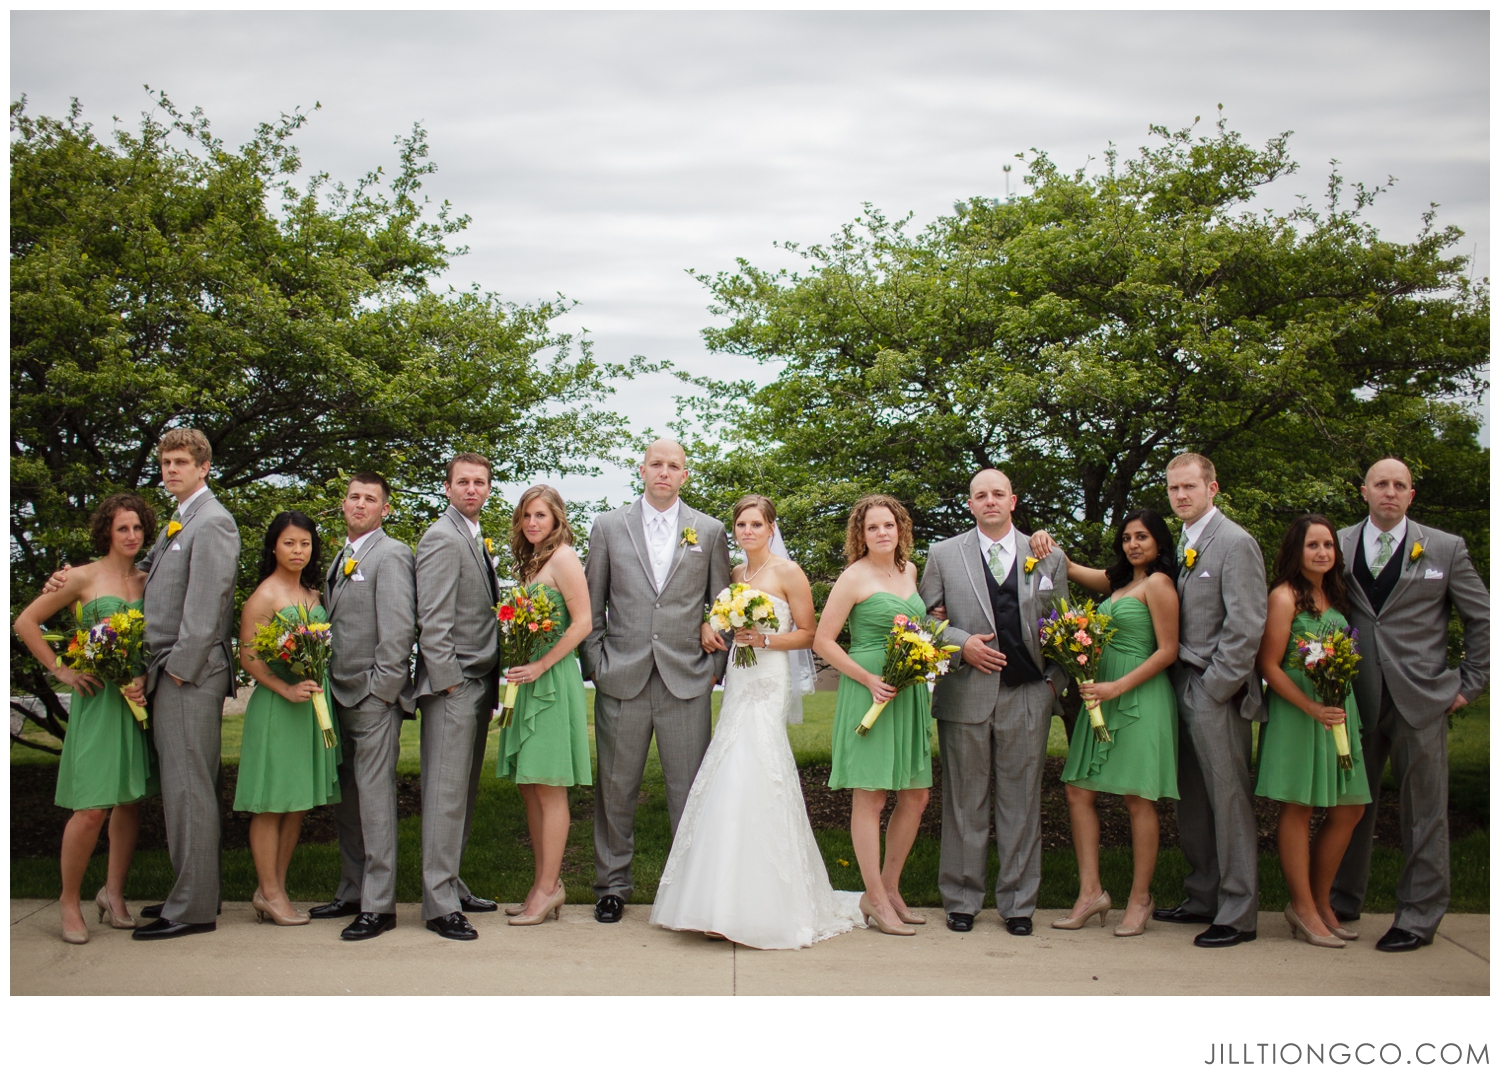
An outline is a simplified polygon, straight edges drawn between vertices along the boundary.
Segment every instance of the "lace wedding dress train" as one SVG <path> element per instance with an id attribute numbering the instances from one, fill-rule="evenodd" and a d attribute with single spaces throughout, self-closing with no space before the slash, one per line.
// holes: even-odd
<path id="1" fill-rule="evenodd" d="M 795 699 L 787 651 L 757 650 L 757 664 L 746 668 L 729 665 L 718 726 L 694 781 L 656 895 L 650 922 L 672 929 L 714 932 L 747 946 L 764 949 L 801 948 L 864 924 L 857 906 L 860 893 L 833 891 L 807 816 L 798 773 L 786 733 L 786 714 Z M 780 624 L 792 623 L 787 603 L 773 598 Z"/>

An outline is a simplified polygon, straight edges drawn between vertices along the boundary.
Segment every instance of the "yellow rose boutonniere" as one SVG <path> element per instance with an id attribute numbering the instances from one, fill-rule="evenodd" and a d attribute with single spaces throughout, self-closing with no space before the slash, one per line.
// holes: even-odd
<path id="1" fill-rule="evenodd" d="M 1024 573 L 1029 574 L 1033 571 L 1038 563 L 1038 558 L 1034 557 L 1027 557 L 1024 562 Z"/>
<path id="2" fill-rule="evenodd" d="M 1197 551 L 1193 548 L 1186 548 L 1184 556 L 1185 566 L 1190 569 L 1193 567 L 1197 558 Z"/>
<path id="3" fill-rule="evenodd" d="M 1411 563 L 1417 563 L 1426 551 L 1419 541 L 1414 543 L 1410 556 Z"/>
<path id="4" fill-rule="evenodd" d="M 492 539 L 487 536 L 484 540 L 484 545 L 487 552 L 490 556 L 494 556 L 495 554 L 494 544 Z"/>
<path id="5" fill-rule="evenodd" d="M 166 537 L 170 539 L 183 529 L 183 523 L 173 520 L 168 523 L 166 530 Z"/>
<path id="6" fill-rule="evenodd" d="M 343 575 L 346 577 L 350 576 L 355 570 L 359 561 L 351 556 L 345 560 L 343 567 Z"/>
<path id="7" fill-rule="evenodd" d="M 691 527 L 685 527 L 682 532 L 681 542 L 678 544 L 688 546 L 694 546 L 698 545 L 698 537 L 695 528 Z"/>

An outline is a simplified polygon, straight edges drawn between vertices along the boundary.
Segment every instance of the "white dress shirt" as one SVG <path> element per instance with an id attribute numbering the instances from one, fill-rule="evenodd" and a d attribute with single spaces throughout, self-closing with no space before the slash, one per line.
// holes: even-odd
<path id="1" fill-rule="evenodd" d="M 1217 508 L 1211 505 L 1207 511 L 1196 521 L 1191 525 L 1185 527 L 1184 532 L 1186 536 L 1186 549 L 1195 547 L 1205 528 L 1217 512 Z"/>
<path id="2" fill-rule="evenodd" d="M 1371 568 L 1372 573 L 1377 575 L 1386 565 L 1377 571 L 1374 567 L 1379 550 L 1379 539 L 1381 531 L 1372 518 L 1367 518 L 1362 534 L 1366 564 Z M 1391 536 L 1391 555 L 1393 559 L 1401 548 L 1407 529 L 1407 518 L 1403 515 L 1400 521 L 1388 532 Z"/>
<path id="3" fill-rule="evenodd" d="M 357 557 L 360 549 L 380 528 L 375 529 L 367 532 L 356 538 L 347 539 L 346 546 L 348 551 L 348 555 Z"/>
<path id="4" fill-rule="evenodd" d="M 1011 572 L 1016 554 L 1016 531 L 1013 525 L 999 541 L 988 538 L 981 529 L 977 531 L 979 540 L 981 557 L 985 564 L 989 564 L 991 546 L 999 548 L 1000 571 L 992 571 L 997 582 L 1003 582 Z"/>
<path id="5" fill-rule="evenodd" d="M 656 588 L 659 592 L 665 584 L 671 565 L 677 541 L 681 502 L 677 500 L 665 511 L 659 511 L 643 498 L 641 502 L 642 508 L 642 521 Z"/>
<path id="6" fill-rule="evenodd" d="M 176 510 L 176 514 L 180 515 L 184 513 L 189 505 L 202 496 L 209 492 L 206 483 L 184 501 L 180 502 Z"/>

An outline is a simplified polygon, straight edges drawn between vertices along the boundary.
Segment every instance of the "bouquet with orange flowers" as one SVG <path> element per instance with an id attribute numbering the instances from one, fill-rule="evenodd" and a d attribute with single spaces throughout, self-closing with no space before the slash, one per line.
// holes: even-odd
<path id="1" fill-rule="evenodd" d="M 293 615 L 278 613 L 269 621 L 257 627 L 252 637 L 252 649 L 281 675 L 283 670 L 297 681 L 313 680 L 321 686 L 326 683 L 331 655 L 331 624 L 313 621 L 308 606 L 298 604 Z M 318 690 L 310 697 L 326 749 L 335 747 L 336 739 L 326 694 Z"/>
<path id="2" fill-rule="evenodd" d="M 882 681 L 899 692 L 907 687 L 924 681 L 930 684 L 949 672 L 952 654 L 961 648 L 946 642 L 945 632 L 949 622 L 896 614 L 885 641 L 886 648 L 881 675 Z M 888 703 L 874 701 L 854 730 L 858 736 L 865 737 Z"/>
<path id="3" fill-rule="evenodd" d="M 137 668 L 143 662 L 145 621 L 142 612 L 134 609 L 124 609 L 90 626 L 82 624 L 83 604 L 76 603 L 73 611 L 77 629 L 70 634 L 45 633 L 44 640 L 69 643 L 57 663 L 122 687 L 132 682 Z M 123 698 L 142 729 L 148 728 L 148 716 L 145 708 L 128 697 Z"/>
<path id="4" fill-rule="evenodd" d="M 500 635 L 500 647 L 503 669 L 529 663 L 547 652 L 561 636 L 563 631 L 558 608 L 544 586 L 534 583 L 530 586 L 521 585 L 510 588 L 495 607 Z M 520 684 L 507 683 L 500 713 L 499 728 L 510 727 Z"/>
<path id="5" fill-rule="evenodd" d="M 1111 641 L 1117 630 L 1109 626 L 1112 618 L 1097 611 L 1093 600 L 1088 600 L 1080 605 L 1070 606 L 1065 598 L 1059 598 L 1057 607 L 1039 621 L 1041 650 L 1045 658 L 1057 663 L 1081 684 L 1094 683 L 1104 648 Z M 1111 742 L 1112 738 L 1105 724 L 1100 705 L 1090 702 L 1086 707 L 1093 732 L 1099 742 Z"/>

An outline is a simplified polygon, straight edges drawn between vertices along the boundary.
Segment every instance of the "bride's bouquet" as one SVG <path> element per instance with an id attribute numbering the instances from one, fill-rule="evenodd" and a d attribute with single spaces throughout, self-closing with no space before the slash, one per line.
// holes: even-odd
<path id="1" fill-rule="evenodd" d="M 69 635 L 50 633 L 43 635 L 49 641 L 67 641 L 67 646 L 60 658 L 61 663 L 80 673 L 93 675 L 106 682 L 121 686 L 131 683 L 143 655 L 145 619 L 143 613 L 134 609 L 123 609 L 91 626 L 82 624 L 82 603 L 78 602 L 73 610 L 77 629 Z M 148 728 L 148 715 L 144 707 L 121 694 L 142 729 Z"/>
<path id="2" fill-rule="evenodd" d="M 1093 600 L 1088 600 L 1080 605 L 1070 606 L 1065 598 L 1060 598 L 1049 616 L 1039 621 L 1041 650 L 1045 658 L 1057 663 L 1082 685 L 1095 682 L 1103 650 L 1117 632 L 1109 626 L 1112 618 L 1097 611 Z M 1106 726 L 1099 703 L 1086 703 L 1086 709 L 1095 737 L 1100 742 L 1112 742 L 1112 737 Z"/>
<path id="3" fill-rule="evenodd" d="M 520 585 L 510 588 L 495 607 L 499 628 L 502 669 L 530 663 L 550 650 L 561 636 L 563 631 L 559 611 L 544 586 L 535 583 L 530 586 Z M 520 684 L 507 682 L 499 717 L 499 728 L 511 726 Z"/>
<path id="4" fill-rule="evenodd" d="M 1361 657 L 1357 640 L 1357 629 L 1352 629 L 1347 633 L 1340 629 L 1334 629 L 1319 635 L 1299 636 L 1295 643 L 1303 664 L 1303 671 L 1316 690 L 1323 705 L 1329 707 L 1344 708 Z M 1353 764 L 1347 722 L 1329 728 L 1334 738 L 1340 769 L 1353 770 Z"/>
<path id="5" fill-rule="evenodd" d="M 768 634 L 779 628 L 779 620 L 775 612 L 772 597 L 743 583 L 735 583 L 720 592 L 709 611 L 707 619 L 711 627 L 717 632 L 731 632 L 740 628 L 748 628 Z M 758 663 L 753 647 L 735 646 L 734 660 L 736 667 L 749 667 Z"/>
<path id="6" fill-rule="evenodd" d="M 881 680 L 898 692 L 918 682 L 934 683 L 936 679 L 949 671 L 952 654 L 961 648 L 944 642 L 944 634 L 949 622 L 945 620 L 941 622 L 897 614 L 886 638 L 885 655 L 881 673 Z M 866 736 L 887 703 L 874 702 L 855 729 L 857 735 Z"/>
<path id="7" fill-rule="evenodd" d="M 293 614 L 277 613 L 269 621 L 257 627 L 252 637 L 252 649 L 269 664 L 281 665 L 297 682 L 312 680 L 323 686 L 326 682 L 331 654 L 331 625 L 326 622 L 312 622 L 308 607 L 298 604 Z M 334 748 L 336 741 L 326 692 L 318 691 L 312 694 L 311 699 L 325 748 Z"/>

